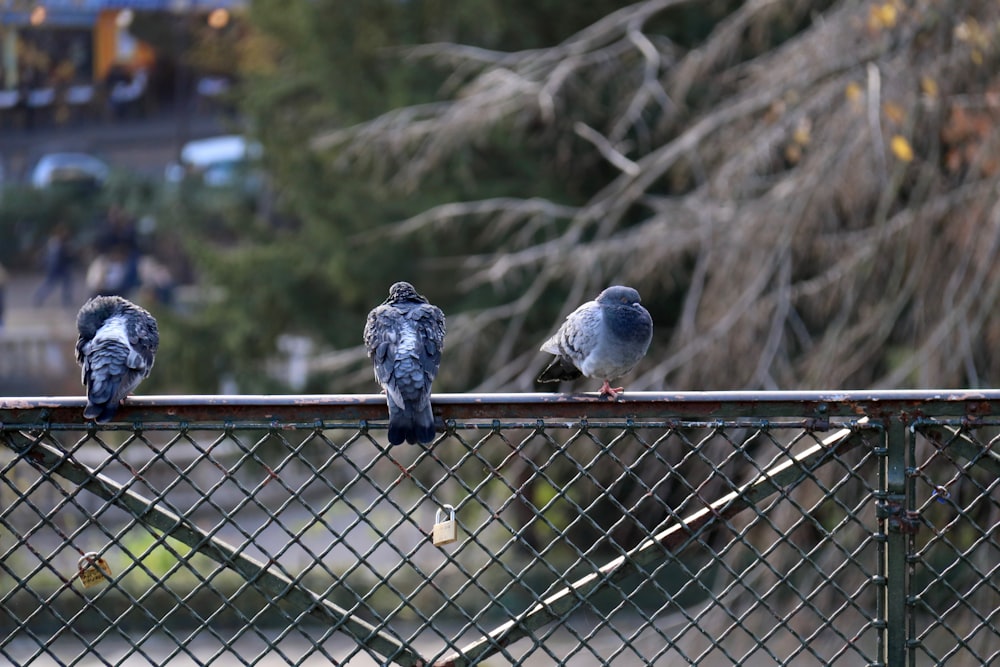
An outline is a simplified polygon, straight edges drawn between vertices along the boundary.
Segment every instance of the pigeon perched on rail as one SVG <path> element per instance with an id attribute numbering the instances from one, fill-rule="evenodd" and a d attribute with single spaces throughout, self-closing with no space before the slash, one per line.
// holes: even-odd
<path id="1" fill-rule="evenodd" d="M 652 339 L 652 320 L 648 312 L 640 303 L 640 296 L 634 288 L 623 286 L 611 286 L 601 292 L 595 300 L 583 304 L 568 316 L 558 331 L 539 348 L 556 356 L 537 378 L 537 382 L 555 382 L 574 379 L 582 375 L 604 381 L 599 393 L 615 400 L 623 387 L 611 388 L 610 381 L 626 374 L 636 366 L 646 353 Z"/>
<path id="2" fill-rule="evenodd" d="M 88 403 L 83 416 L 102 424 L 112 419 L 120 404 L 151 371 L 159 341 L 159 335 L 156 320 L 148 311 L 119 296 L 97 296 L 86 302 L 77 315 L 78 340 L 76 346 L 76 357 L 82 368 L 82 381 L 87 389 Z"/>
<path id="3" fill-rule="evenodd" d="M 406 441 L 411 444 L 432 442 L 435 436 L 435 424 L 430 402 L 431 386 L 439 367 L 445 334 L 445 317 L 442 311 L 418 293 L 409 282 L 397 282 L 390 287 L 388 299 L 369 313 L 364 332 L 364 339 L 368 354 L 373 360 L 375 379 L 386 393 L 389 415 L 388 440 L 392 446 Z"/>

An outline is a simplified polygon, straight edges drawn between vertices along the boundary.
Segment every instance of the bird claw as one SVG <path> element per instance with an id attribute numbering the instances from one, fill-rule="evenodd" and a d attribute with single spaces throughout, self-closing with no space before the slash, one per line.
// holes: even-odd
<path id="1" fill-rule="evenodd" d="M 623 387 L 612 388 L 607 380 L 605 380 L 599 392 L 601 396 L 608 396 L 612 400 L 617 400 L 620 394 L 624 391 Z"/>

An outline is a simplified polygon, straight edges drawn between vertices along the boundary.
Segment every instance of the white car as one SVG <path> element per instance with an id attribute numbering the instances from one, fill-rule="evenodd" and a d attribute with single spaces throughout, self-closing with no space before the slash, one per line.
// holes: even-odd
<path id="1" fill-rule="evenodd" d="M 204 185 L 211 187 L 225 187 L 237 185 L 249 172 L 249 167 L 261 154 L 261 147 L 258 143 L 251 141 L 240 135 L 223 135 L 214 137 L 190 141 L 181 148 L 180 162 L 168 165 L 165 174 L 166 180 L 171 183 L 178 183 L 188 177 L 198 177 Z"/>
<path id="2" fill-rule="evenodd" d="M 31 185 L 36 189 L 45 189 L 57 184 L 65 184 L 81 186 L 100 187 L 107 181 L 110 169 L 106 163 L 95 156 L 84 153 L 67 152 L 45 154 L 39 159 L 31 173 Z"/>

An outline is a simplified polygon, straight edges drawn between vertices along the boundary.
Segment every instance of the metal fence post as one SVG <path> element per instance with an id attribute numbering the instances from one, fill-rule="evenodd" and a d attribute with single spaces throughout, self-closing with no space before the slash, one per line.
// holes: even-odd
<path id="1" fill-rule="evenodd" d="M 882 498 L 879 510 L 881 528 L 885 541 L 883 548 L 883 564 L 884 589 L 880 619 L 883 623 L 882 660 L 885 667 L 904 667 L 906 643 L 906 579 L 908 536 L 911 521 L 906 508 L 906 436 L 907 426 L 902 415 L 894 414 L 886 420 L 885 444 L 887 449 L 882 459 L 881 484 Z"/>

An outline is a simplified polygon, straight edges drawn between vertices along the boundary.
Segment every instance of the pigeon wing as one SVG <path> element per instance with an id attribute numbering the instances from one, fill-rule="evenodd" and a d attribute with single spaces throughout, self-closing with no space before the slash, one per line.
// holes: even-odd
<path id="1" fill-rule="evenodd" d="M 120 381 L 110 404 L 117 406 L 126 397 L 133 392 L 144 379 L 149 376 L 153 366 L 159 341 L 157 324 L 153 317 L 144 310 L 130 313 L 125 327 L 127 340 L 124 346 L 124 356 L 121 361 L 122 367 L 117 370 Z"/>
<path id="2" fill-rule="evenodd" d="M 89 400 L 96 404 L 109 404 L 117 390 L 121 376 L 125 373 L 126 366 L 125 362 L 128 352 L 126 346 L 116 341 L 104 340 L 96 343 L 92 341 L 83 347 L 82 374 L 82 379 L 87 389 Z"/>
<path id="3" fill-rule="evenodd" d="M 87 354 L 89 350 L 89 345 L 93 337 L 86 337 L 82 336 L 78 338 L 75 348 L 75 354 L 77 362 L 81 367 L 81 380 L 85 387 L 88 383 L 87 379 L 88 375 L 88 369 Z"/>
<path id="4" fill-rule="evenodd" d="M 139 374 L 143 378 L 147 377 L 152 369 L 159 342 L 158 328 L 155 319 L 147 313 L 143 312 L 131 317 L 127 327 L 128 340 L 130 348 L 127 361 L 128 367 Z"/>
<path id="5" fill-rule="evenodd" d="M 372 359 L 376 381 L 386 392 L 388 398 L 395 404 L 401 407 L 404 403 L 393 378 L 393 371 L 397 354 L 397 347 L 401 335 L 400 326 L 402 315 L 393 306 L 381 305 L 371 311 L 368 316 L 364 332 L 364 339 L 368 355 Z"/>
<path id="6" fill-rule="evenodd" d="M 580 306 L 568 316 L 558 331 L 542 345 L 541 350 L 568 359 L 578 368 L 592 351 L 597 347 L 601 330 L 602 312 L 600 306 L 593 300 Z"/>
<path id="7" fill-rule="evenodd" d="M 444 313 L 437 307 L 430 304 L 422 304 L 410 312 L 409 317 L 416 325 L 421 342 L 420 351 L 420 363 L 425 375 L 427 391 L 429 396 L 431 385 L 439 369 L 446 330 Z"/>

